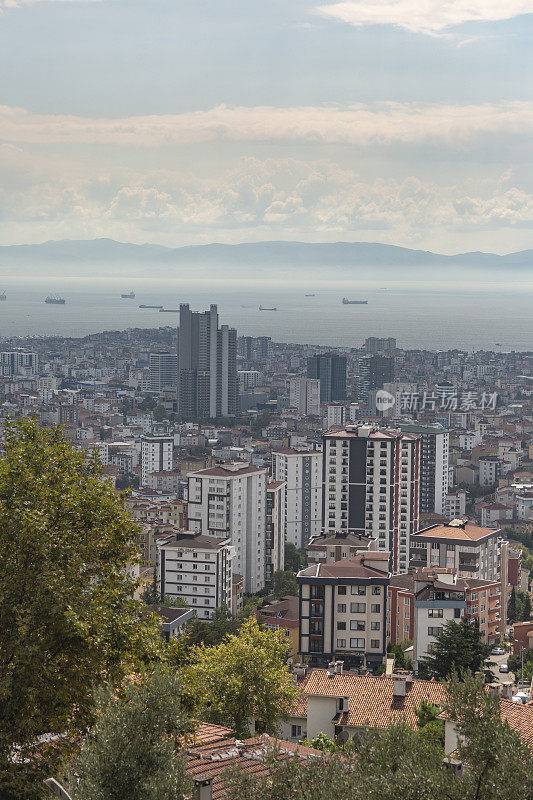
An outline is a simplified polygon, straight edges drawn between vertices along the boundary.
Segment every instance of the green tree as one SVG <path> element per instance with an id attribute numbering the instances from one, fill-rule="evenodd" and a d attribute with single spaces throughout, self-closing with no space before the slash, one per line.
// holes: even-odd
<path id="1" fill-rule="evenodd" d="M 523 664 L 523 681 L 530 684 L 533 677 L 533 649 L 526 649 L 523 654 L 523 661 L 522 658 L 522 654 L 518 655 L 509 655 L 507 661 L 509 668 L 516 676 L 517 680 L 522 681 L 522 662 Z"/>
<path id="2" fill-rule="evenodd" d="M 297 688 L 287 668 L 287 645 L 278 633 L 261 629 L 253 616 L 244 621 L 238 633 L 228 635 L 218 646 L 208 647 L 201 645 L 193 649 L 191 663 L 186 672 L 188 679 L 187 684 L 189 693 L 198 699 L 204 717 L 213 723 L 231 726 L 238 736 L 246 735 L 251 717 L 256 719 L 258 729 L 270 733 L 275 733 L 280 719 L 287 716 L 295 699 Z"/>
<path id="3" fill-rule="evenodd" d="M 62 734 L 83 729 L 92 721 L 94 686 L 104 681 L 120 679 L 127 669 L 160 656 L 160 636 L 152 619 L 140 617 L 140 604 L 132 599 L 136 583 L 130 569 L 136 558 L 136 530 L 115 491 L 102 478 L 98 459 L 89 460 L 66 441 L 59 429 L 43 429 L 30 419 L 7 424 L 5 450 L 0 462 L 0 698 L 0 795 L 3 800 L 30 798 L 41 794 L 39 769 L 48 769 L 47 759 L 52 759 L 69 740 L 63 738 L 55 748 L 47 748 L 45 758 L 33 759 L 34 742 L 43 734 Z M 15 762 L 9 757 L 14 745 L 20 748 L 21 758 Z"/>
<path id="4" fill-rule="evenodd" d="M 431 746 L 436 745 L 443 749 L 445 742 L 445 725 L 443 720 L 438 718 L 442 710 L 440 707 L 426 700 L 422 700 L 420 704 L 414 711 L 417 718 L 417 726 L 419 731 L 419 735 Z"/>
<path id="5" fill-rule="evenodd" d="M 191 780 L 185 774 L 183 757 L 178 748 L 178 739 L 190 731 L 191 727 L 182 705 L 180 680 L 175 673 L 158 670 L 151 675 L 145 674 L 123 684 L 118 691 L 109 688 L 98 693 L 97 708 L 97 721 L 85 739 L 80 751 L 68 766 L 68 781 L 73 800 L 176 800 L 190 791 Z"/>
<path id="6" fill-rule="evenodd" d="M 297 548 L 293 543 L 285 541 L 284 558 L 285 569 L 296 573 L 306 565 L 306 560 L 305 553 Z"/>
<path id="7" fill-rule="evenodd" d="M 153 417 L 156 422 L 161 422 L 167 418 L 167 412 L 166 408 L 162 405 L 157 405 L 153 411 Z"/>
<path id="8" fill-rule="evenodd" d="M 293 572 L 279 570 L 274 572 L 272 578 L 272 586 L 275 597 L 279 599 L 283 596 L 290 595 L 298 595 L 299 592 L 296 578 Z"/>
<path id="9" fill-rule="evenodd" d="M 490 651 L 490 646 L 483 644 L 477 620 L 471 623 L 464 617 L 460 622 L 448 621 L 432 645 L 431 652 L 421 660 L 420 667 L 421 673 L 438 678 L 447 678 L 453 671 L 468 670 L 475 672 L 482 669 Z"/>

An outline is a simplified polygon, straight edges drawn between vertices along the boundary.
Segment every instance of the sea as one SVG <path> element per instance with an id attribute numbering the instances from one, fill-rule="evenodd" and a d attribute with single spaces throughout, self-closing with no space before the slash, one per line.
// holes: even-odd
<path id="1" fill-rule="evenodd" d="M 460 286 L 398 282 L 380 286 L 371 281 L 285 280 L 230 278 L 183 279 L 134 277 L 126 283 L 123 277 L 72 277 L 28 278 L 5 276 L 0 284 L 7 296 L 6 302 L 0 302 L 0 337 L 55 336 L 79 337 L 106 330 L 177 326 L 179 314 L 139 308 L 141 304 L 177 309 L 180 303 L 189 303 L 193 310 L 204 310 L 212 303 L 217 303 L 221 322 L 236 328 L 239 335 L 269 336 L 275 341 L 350 348 L 360 347 L 367 336 L 394 336 L 400 348 L 435 350 L 533 351 L 533 282 Z M 47 305 L 44 301 L 49 293 L 65 297 L 65 305 Z M 366 305 L 342 305 L 344 295 L 350 299 L 369 301 Z M 120 294 L 131 290 L 135 291 L 135 299 L 122 299 Z M 259 305 L 277 310 L 260 312 Z"/>

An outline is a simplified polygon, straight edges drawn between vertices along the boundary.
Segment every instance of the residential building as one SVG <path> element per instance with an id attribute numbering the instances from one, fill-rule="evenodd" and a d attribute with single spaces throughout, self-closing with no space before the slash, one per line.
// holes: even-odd
<path id="1" fill-rule="evenodd" d="M 290 542 L 300 549 L 304 548 L 311 537 L 320 533 L 322 529 L 322 452 L 314 450 L 300 450 L 293 448 L 285 448 L 272 451 L 272 475 L 274 481 L 283 481 L 285 485 L 284 524 L 284 536 L 286 541 Z"/>
<path id="2" fill-rule="evenodd" d="M 289 382 L 289 400 L 291 408 L 295 408 L 302 416 L 318 416 L 320 412 L 320 381 L 317 379 L 297 377 L 292 377 Z"/>
<path id="3" fill-rule="evenodd" d="M 204 417 L 212 418 L 235 415 L 238 407 L 238 382 L 236 364 L 236 330 L 225 325 L 219 328 L 217 306 L 212 304 L 209 311 L 201 312 L 191 312 L 188 304 L 181 304 L 180 309 L 178 356 L 178 411 L 185 418 Z"/>
<path id="4" fill-rule="evenodd" d="M 233 569 L 244 576 L 246 592 L 255 593 L 265 586 L 267 470 L 240 462 L 224 464 L 191 473 L 188 477 L 188 505 L 189 527 L 207 536 L 228 537 L 235 550 Z"/>
<path id="5" fill-rule="evenodd" d="M 251 391 L 257 386 L 261 386 L 264 379 L 263 375 L 260 371 L 254 370 L 238 370 L 239 390 L 240 393 L 245 393 Z"/>
<path id="6" fill-rule="evenodd" d="M 494 485 L 497 483 L 501 469 L 501 462 L 497 456 L 481 456 L 478 461 L 479 465 L 479 485 L 483 487 L 489 487 Z"/>
<path id="7" fill-rule="evenodd" d="M 193 619 L 195 615 L 195 611 L 191 608 L 175 608 L 158 605 L 148 605 L 145 610 L 159 618 L 159 626 L 162 638 L 167 642 L 179 637 L 183 634 L 186 623 Z"/>
<path id="8" fill-rule="evenodd" d="M 37 375 L 39 370 L 39 361 L 37 353 L 23 350 L 14 350 L 10 351 L 4 351 L 0 352 L 0 377 L 18 377 L 16 376 L 32 377 Z"/>
<path id="9" fill-rule="evenodd" d="M 391 383 L 394 379 L 394 360 L 393 356 L 377 355 L 363 356 L 359 362 L 359 371 L 357 387 L 357 398 L 359 402 L 368 405 L 370 400 L 370 394 L 373 390 L 382 389 L 385 383 Z"/>
<path id="10" fill-rule="evenodd" d="M 173 450 L 174 442 L 173 437 L 167 436 L 143 436 L 141 439 L 141 486 L 146 485 L 149 474 L 159 472 L 168 472 L 172 471 L 173 465 Z"/>
<path id="11" fill-rule="evenodd" d="M 464 518 L 466 513 L 466 490 L 456 490 L 458 491 L 448 493 L 445 498 L 444 515 L 449 519 Z"/>
<path id="12" fill-rule="evenodd" d="M 312 356 L 307 359 L 307 378 L 320 379 L 320 402 L 326 403 L 346 400 L 346 370 L 347 362 L 346 357 L 332 352 L 332 353 L 321 354 Z"/>
<path id="13" fill-rule="evenodd" d="M 343 427 L 346 423 L 346 406 L 342 404 L 327 405 L 325 423 L 325 430 L 329 430 L 334 427 Z"/>
<path id="14" fill-rule="evenodd" d="M 168 351 L 150 352 L 149 365 L 149 388 L 151 392 L 175 391 L 177 387 L 178 375 L 178 358 L 177 353 L 173 353 Z"/>
<path id="15" fill-rule="evenodd" d="M 161 596 L 174 595 L 184 600 L 196 613 L 199 618 L 210 618 L 217 607 L 224 607 L 231 609 L 232 597 L 232 560 L 234 552 L 227 538 L 208 536 L 191 531 L 182 531 L 158 543 L 157 581 Z"/>
<path id="16" fill-rule="evenodd" d="M 420 512 L 445 514 L 445 502 L 449 486 L 449 432 L 440 425 L 418 425 L 399 422 L 398 427 L 404 432 L 418 435 L 421 440 L 420 493 Z"/>
<path id="17" fill-rule="evenodd" d="M 345 558 L 349 558 L 367 551 L 377 549 L 377 540 L 365 536 L 359 533 L 337 533 L 327 531 L 310 539 L 306 548 L 306 553 L 308 564 L 330 563 L 339 561 Z"/>
<path id="18" fill-rule="evenodd" d="M 287 595 L 276 601 L 268 603 L 268 601 L 256 611 L 256 618 L 268 629 L 282 633 L 290 648 L 290 655 L 293 656 L 298 653 L 299 643 L 299 597 Z"/>
<path id="19" fill-rule="evenodd" d="M 375 337 L 369 337 L 365 339 L 364 346 L 365 352 L 370 355 L 381 353 L 393 353 L 396 349 L 396 339 L 392 337 L 383 338 Z"/>
<path id="20" fill-rule="evenodd" d="M 347 667 L 367 667 L 374 670 L 383 663 L 386 650 L 386 614 L 387 588 L 390 579 L 389 566 L 389 553 L 370 551 L 338 562 L 313 565 L 298 572 L 297 579 L 300 589 L 300 627 L 299 652 L 314 665 L 328 664 L 332 659 L 342 658 Z"/>
<path id="21" fill-rule="evenodd" d="M 324 527 L 326 531 L 359 533 L 378 540 L 378 549 L 384 552 L 391 552 L 393 572 L 404 572 L 408 568 L 410 536 L 418 529 L 420 480 L 420 436 L 395 429 L 383 429 L 366 424 L 358 426 L 347 426 L 344 430 L 329 432 L 323 436 L 323 507 Z"/>
<path id="22" fill-rule="evenodd" d="M 267 483 L 266 492 L 266 516 L 265 539 L 265 584 L 268 588 L 272 588 L 272 579 L 273 573 L 284 568 L 284 549 L 285 541 L 284 534 L 285 512 L 285 483 L 281 481 L 272 481 Z"/>
<path id="23" fill-rule="evenodd" d="M 447 622 L 454 621 L 458 622 L 466 613 L 466 584 L 458 578 L 455 570 L 443 568 L 439 568 L 432 573 L 425 575 L 419 579 L 415 578 L 414 587 L 414 640 L 413 665 L 416 673 L 419 669 L 421 661 L 430 651 L 431 647 L 442 632 L 444 626 Z"/>

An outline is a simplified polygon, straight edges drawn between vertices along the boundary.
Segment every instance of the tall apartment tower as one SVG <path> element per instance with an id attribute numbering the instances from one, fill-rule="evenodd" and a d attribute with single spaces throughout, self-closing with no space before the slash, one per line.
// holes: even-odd
<path id="1" fill-rule="evenodd" d="M 219 328 L 217 306 L 212 304 L 209 311 L 201 312 L 192 312 L 187 304 L 181 304 L 180 309 L 180 317 L 178 347 L 178 408 L 181 415 L 189 418 L 231 416 L 236 413 L 238 405 L 238 382 L 236 364 L 236 352 L 237 330 L 224 325 Z"/>
<path id="2" fill-rule="evenodd" d="M 415 434 L 421 437 L 421 461 L 420 512 L 429 513 L 445 514 L 446 498 L 449 487 L 449 431 L 440 425 L 419 425 L 400 422 L 398 426 L 403 432 Z"/>
<path id="3" fill-rule="evenodd" d="M 307 359 L 307 378 L 320 379 L 320 403 L 342 401 L 346 399 L 346 356 L 342 356 L 335 353 L 328 353 L 312 356 Z"/>
<path id="4" fill-rule="evenodd" d="M 141 440 L 141 485 L 146 485 L 149 473 L 158 472 L 171 471 L 173 464 L 173 446 L 174 442 L 173 437 L 157 436 L 144 436 Z"/>
<path id="5" fill-rule="evenodd" d="M 369 337 L 365 339 L 364 346 L 366 354 L 387 353 L 394 353 L 396 346 L 396 339 L 392 337 L 383 338 L 375 337 Z"/>
<path id="6" fill-rule="evenodd" d="M 38 374 L 38 354 L 34 352 L 18 350 L 12 351 L 4 351 L 0 352 L 0 376 L 5 377 L 13 377 L 17 376 L 32 377 Z"/>
<path id="7" fill-rule="evenodd" d="M 285 483 L 281 481 L 272 481 L 267 484 L 266 517 L 265 571 L 265 584 L 268 588 L 272 588 L 272 576 L 275 571 L 284 569 L 284 545 L 285 541 L 284 532 L 285 506 Z"/>
<path id="8" fill-rule="evenodd" d="M 301 415 L 306 416 L 318 416 L 320 412 L 320 381 L 317 379 L 295 377 L 290 379 L 289 384 L 290 397 L 289 401 L 292 408 L 296 408 Z"/>
<path id="9" fill-rule="evenodd" d="M 150 391 L 159 392 L 176 390 L 178 379 L 178 354 L 167 351 L 160 352 L 150 353 L 149 362 L 149 385 Z"/>
<path id="10" fill-rule="evenodd" d="M 266 538 L 267 469 L 253 466 L 241 462 L 223 464 L 188 474 L 188 521 L 190 529 L 206 535 L 228 538 L 235 551 L 233 566 L 234 571 L 244 576 L 246 592 L 255 593 L 265 587 Z M 279 568 L 274 562 L 272 572 Z"/>
<path id="11" fill-rule="evenodd" d="M 391 566 L 394 573 L 406 571 L 408 567 L 410 536 L 418 530 L 420 495 L 420 437 L 398 430 L 380 429 L 371 425 L 347 426 L 345 430 L 326 433 L 323 438 L 323 510 L 325 531 L 363 534 L 377 540 L 377 550 L 391 553 Z"/>
<path id="12" fill-rule="evenodd" d="M 394 381 L 394 358 L 391 356 L 379 355 L 371 355 L 360 358 L 359 365 L 358 388 L 358 401 L 368 405 L 370 398 L 370 392 L 374 390 L 383 388 L 384 384 Z"/>
<path id="13" fill-rule="evenodd" d="M 274 481 L 285 481 L 284 534 L 285 540 L 292 543 L 299 549 L 305 548 L 310 538 L 320 534 L 322 529 L 322 455 L 321 451 L 301 450 L 286 448 L 272 452 L 272 473 Z"/>

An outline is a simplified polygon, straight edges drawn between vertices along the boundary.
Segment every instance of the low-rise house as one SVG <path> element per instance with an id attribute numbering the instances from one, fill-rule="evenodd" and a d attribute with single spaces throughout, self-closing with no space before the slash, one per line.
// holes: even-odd
<path id="1" fill-rule="evenodd" d="M 179 608 L 157 605 L 148 605 L 147 610 L 159 618 L 159 626 L 161 633 L 163 639 L 168 642 L 172 639 L 178 637 L 183 634 L 185 624 L 195 616 L 194 610 L 189 608 Z"/>
<path id="2" fill-rule="evenodd" d="M 295 655 L 298 651 L 299 641 L 299 597 L 289 595 L 270 603 L 266 603 L 257 610 L 256 614 L 256 618 L 268 629 L 280 632 L 284 635 L 290 647 L 291 655 Z"/>

